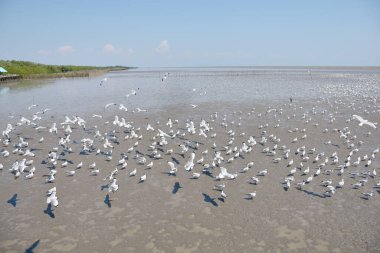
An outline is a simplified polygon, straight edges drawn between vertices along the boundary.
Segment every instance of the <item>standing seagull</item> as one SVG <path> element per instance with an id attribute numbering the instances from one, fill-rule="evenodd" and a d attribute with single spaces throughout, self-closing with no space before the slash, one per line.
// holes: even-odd
<path id="1" fill-rule="evenodd" d="M 140 177 L 140 182 L 144 182 L 146 179 L 146 174 L 144 174 L 144 175 Z"/>

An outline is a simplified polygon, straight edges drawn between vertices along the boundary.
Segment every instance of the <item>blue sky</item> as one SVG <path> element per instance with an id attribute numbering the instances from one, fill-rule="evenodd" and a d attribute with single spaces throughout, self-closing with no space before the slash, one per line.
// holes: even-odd
<path id="1" fill-rule="evenodd" d="M 217 66 L 266 66 L 293 65 L 366 66 L 380 66 L 380 0 L 292 0 L 284 1 L 200 0 L 113 1 L 65 0 L 0 0 L 0 59 L 26 60 L 49 64 L 98 65 L 120 65 L 146 67 Z"/>

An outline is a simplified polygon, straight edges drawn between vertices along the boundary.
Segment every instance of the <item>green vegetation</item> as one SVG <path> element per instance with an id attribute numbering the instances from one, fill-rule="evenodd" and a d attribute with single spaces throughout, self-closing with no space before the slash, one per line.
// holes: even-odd
<path id="1" fill-rule="evenodd" d="M 124 70 L 129 69 L 129 67 L 117 66 L 105 67 L 85 66 L 63 65 L 48 65 L 36 63 L 25 61 L 18 61 L 12 60 L 8 61 L 4 60 L 0 60 L 0 66 L 6 69 L 9 72 L 6 74 L 15 74 L 19 75 L 24 78 L 30 78 L 53 77 L 60 77 L 64 76 L 68 77 L 85 76 L 90 76 L 94 74 L 101 74 L 109 71 L 116 70 Z"/>

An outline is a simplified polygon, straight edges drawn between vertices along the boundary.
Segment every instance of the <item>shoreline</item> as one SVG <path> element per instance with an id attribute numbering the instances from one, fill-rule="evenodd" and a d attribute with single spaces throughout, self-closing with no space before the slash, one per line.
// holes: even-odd
<path id="1" fill-rule="evenodd" d="M 18 75 L 18 77 L 7 80 L 8 79 L 2 80 L 0 81 L 0 85 L 4 83 L 8 83 L 10 82 L 23 80 L 40 79 L 61 78 L 66 78 L 87 77 L 94 77 L 102 75 L 109 72 L 117 71 L 121 71 L 131 69 L 129 68 L 116 68 L 118 69 L 111 68 L 107 68 L 107 69 L 85 70 L 76 71 L 72 71 L 61 73 L 38 74 L 33 74 L 24 76 Z M 14 76 L 13 74 L 12 77 Z"/>

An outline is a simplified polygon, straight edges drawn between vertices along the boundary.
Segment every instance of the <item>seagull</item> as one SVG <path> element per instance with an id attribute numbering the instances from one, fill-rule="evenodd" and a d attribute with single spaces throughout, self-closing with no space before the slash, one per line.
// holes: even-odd
<path id="1" fill-rule="evenodd" d="M 263 176 L 267 175 L 268 172 L 266 168 L 265 170 L 260 171 L 256 174 L 259 176 Z"/>
<path id="2" fill-rule="evenodd" d="M 109 103 L 105 105 L 105 109 L 106 109 L 111 106 L 115 106 L 118 104 L 114 103 Z"/>
<path id="3" fill-rule="evenodd" d="M 367 200 L 375 194 L 372 192 L 365 192 L 361 194 L 365 196 L 363 197 L 367 199 Z"/>
<path id="4" fill-rule="evenodd" d="M 144 175 L 140 177 L 140 182 L 144 182 L 145 181 L 147 176 L 146 175 L 145 173 Z"/>
<path id="5" fill-rule="evenodd" d="M 26 179 L 30 179 L 33 178 L 34 174 L 34 172 L 32 171 L 30 171 L 29 174 L 28 173 L 25 177 Z"/>
<path id="6" fill-rule="evenodd" d="M 80 162 L 76 167 L 76 169 L 80 169 L 83 165 L 83 162 Z"/>
<path id="7" fill-rule="evenodd" d="M 116 184 L 117 180 L 118 179 L 114 178 L 108 187 L 109 191 L 110 192 L 115 193 L 118 189 L 119 187 L 117 183 Z"/>
<path id="8" fill-rule="evenodd" d="M 254 199 L 256 196 L 256 192 L 253 192 L 245 194 L 249 196 L 248 197 L 251 199 Z"/>
<path id="9" fill-rule="evenodd" d="M 54 187 L 52 188 L 47 191 L 47 195 L 50 196 L 52 193 L 57 191 L 57 189 L 58 188 Z"/>
<path id="10" fill-rule="evenodd" d="M 129 173 L 129 176 L 135 176 L 137 172 L 137 170 L 135 169 Z"/>
<path id="11" fill-rule="evenodd" d="M 128 111 L 127 107 L 122 104 L 119 104 L 119 110 L 122 110 L 126 112 Z"/>
<path id="12" fill-rule="evenodd" d="M 218 191 L 222 191 L 225 187 L 225 183 L 219 185 L 215 185 L 213 188 L 213 189 Z"/>
<path id="13" fill-rule="evenodd" d="M 73 171 L 66 171 L 67 176 L 74 176 L 75 174 L 75 170 L 71 170 Z"/>
<path id="14" fill-rule="evenodd" d="M 169 161 L 168 164 L 170 167 L 169 175 L 176 175 L 176 173 L 178 170 L 178 169 L 174 164 L 174 163 Z"/>
<path id="15" fill-rule="evenodd" d="M 338 182 L 338 186 L 336 187 L 342 188 L 344 185 L 344 180 L 342 177 L 341 181 Z"/>
<path id="16" fill-rule="evenodd" d="M 201 174 L 199 173 L 195 173 L 195 171 L 192 175 L 192 179 L 198 179 L 199 178 Z"/>
<path id="17" fill-rule="evenodd" d="M 30 110 L 34 107 L 35 107 L 39 106 L 37 104 L 33 104 L 27 107 L 29 108 L 26 109 Z"/>
<path id="18" fill-rule="evenodd" d="M 129 91 L 131 92 L 127 94 L 124 96 L 128 97 L 132 95 L 137 95 L 137 94 L 136 90 L 131 89 L 133 90 Z"/>
<path id="19" fill-rule="evenodd" d="M 195 152 L 191 153 L 191 155 L 189 159 L 185 165 L 184 167 L 186 171 L 191 171 L 194 167 L 194 163 L 195 153 L 193 153 Z"/>
<path id="20" fill-rule="evenodd" d="M 355 115 L 351 116 L 356 120 L 359 121 L 359 126 L 363 126 L 365 124 L 375 129 L 377 128 L 376 125 L 378 123 L 374 123 L 367 121 L 369 120 L 364 120 L 361 116 Z"/>
<path id="21" fill-rule="evenodd" d="M 147 169 L 151 169 L 153 166 L 153 161 L 152 161 L 148 164 L 147 165 Z"/>
<path id="22" fill-rule="evenodd" d="M 197 107 L 199 105 L 191 104 L 190 105 L 193 109 Z"/>
<path id="23" fill-rule="evenodd" d="M 93 176 L 97 176 L 99 174 L 100 170 L 99 169 L 95 169 L 91 171 L 90 175 Z"/>
<path id="24" fill-rule="evenodd" d="M 59 203 L 58 204 L 58 199 L 56 195 L 56 191 L 53 191 L 50 196 L 47 197 L 47 204 L 50 204 L 54 206 L 55 207 L 57 207 Z"/>
<path id="25" fill-rule="evenodd" d="M 101 80 L 100 85 L 101 86 L 109 79 L 105 78 Z"/>
<path id="26" fill-rule="evenodd" d="M 136 108 L 136 112 L 147 112 L 147 110 L 146 109 Z"/>

